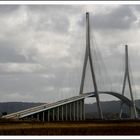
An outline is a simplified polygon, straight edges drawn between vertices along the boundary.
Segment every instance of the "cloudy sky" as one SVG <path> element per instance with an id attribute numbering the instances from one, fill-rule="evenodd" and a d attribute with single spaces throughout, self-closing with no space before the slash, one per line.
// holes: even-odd
<path id="1" fill-rule="evenodd" d="M 124 46 L 127 42 L 129 46 L 129 52 L 132 77 L 135 84 L 134 88 L 135 97 L 140 98 L 140 62 L 139 64 L 140 56 L 140 5 L 0 5 L 0 98 L 0 102 L 11 101 L 49 102 L 52 102 L 79 94 L 79 90 L 85 47 L 85 12 L 90 11 L 91 37 L 91 43 L 92 51 L 99 89 L 100 90 L 113 90 L 121 93 L 124 70 Z M 92 90 L 90 72 L 87 67 L 86 81 L 84 91 L 88 91 Z M 103 96 L 102 99 L 115 99 L 110 96 Z"/>

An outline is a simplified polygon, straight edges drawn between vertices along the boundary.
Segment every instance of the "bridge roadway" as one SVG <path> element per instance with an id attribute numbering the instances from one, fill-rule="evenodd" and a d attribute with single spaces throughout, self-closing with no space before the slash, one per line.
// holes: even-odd
<path id="1" fill-rule="evenodd" d="M 16 119 L 23 118 L 30 115 L 41 112 L 47 110 L 60 106 L 70 103 L 80 100 L 85 99 L 85 98 L 93 96 L 93 93 L 87 93 L 85 94 L 84 94 L 77 96 L 66 99 L 52 103 L 48 104 L 45 104 L 34 107 L 20 111 L 13 113 L 3 116 L 3 118 L 9 118 L 7 119 L 11 118 Z"/>
<path id="2" fill-rule="evenodd" d="M 79 101 L 83 101 L 82 104 L 84 104 L 84 99 L 90 97 L 94 97 L 96 96 L 95 92 L 88 92 L 90 93 L 85 93 L 78 96 L 73 97 L 59 101 L 58 101 L 54 103 L 40 105 L 36 107 L 34 107 L 20 111 L 13 113 L 3 116 L 3 118 L 8 118 L 19 119 L 27 117 L 41 112 L 62 106 L 66 106 L 65 105 L 74 103 L 73 108 L 73 109 L 69 108 L 67 108 L 72 110 L 73 112 L 74 109 L 74 114 L 75 114 L 75 110 L 76 106 L 75 105 L 77 101 L 77 105 L 79 104 L 78 108 L 77 109 L 82 111 L 82 114 L 80 115 L 84 115 L 85 114 L 84 109 L 84 105 L 82 106 Z M 99 94 L 106 94 L 114 96 L 119 99 L 124 103 L 130 107 L 134 106 L 133 105 L 131 101 L 126 97 L 118 93 L 114 92 L 104 91 L 100 91 Z M 139 113 L 140 111 L 140 110 L 137 106 L 136 109 Z M 83 118 L 84 120 L 84 117 L 80 117 Z M 58 111 L 57 113 L 59 113 Z M 74 117 L 75 119 L 75 116 Z"/>

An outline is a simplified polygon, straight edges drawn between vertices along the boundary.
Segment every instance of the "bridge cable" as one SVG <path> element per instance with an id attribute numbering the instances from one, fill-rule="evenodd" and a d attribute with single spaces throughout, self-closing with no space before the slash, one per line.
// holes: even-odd
<path id="1" fill-rule="evenodd" d="M 108 85 L 106 84 L 110 85 L 111 90 L 112 92 L 112 82 L 110 81 L 112 81 L 109 75 L 108 76 L 108 72 L 102 56 L 101 52 L 99 48 L 99 45 L 98 45 L 93 31 L 92 34 L 92 40 L 94 44 L 95 42 L 94 49 L 96 51 L 94 51 L 96 59 L 98 60 L 96 60 L 97 62 L 97 66 L 98 70 L 95 71 L 99 72 L 98 78 L 100 75 L 100 78 L 99 78 L 101 86 L 106 86 Z M 103 88 L 101 87 L 100 86 L 101 90 L 103 90 L 105 89 L 101 89 Z M 104 88 L 106 87 L 102 87 Z M 102 70 L 104 71 L 101 71 Z"/>

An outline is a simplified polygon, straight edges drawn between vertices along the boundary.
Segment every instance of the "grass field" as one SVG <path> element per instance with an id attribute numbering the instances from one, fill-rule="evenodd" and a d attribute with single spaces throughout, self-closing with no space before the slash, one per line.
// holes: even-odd
<path id="1" fill-rule="evenodd" d="M 96 120 L 90 121 L 70 122 L 52 122 L 50 123 L 46 122 L 46 123 L 41 122 L 17 121 L 8 121 L 4 120 L 6 121 L 0 121 L 0 135 L 140 135 L 140 120 L 126 120 L 120 121 L 122 120 L 117 121 L 117 120 L 108 121 L 104 121 Z"/>

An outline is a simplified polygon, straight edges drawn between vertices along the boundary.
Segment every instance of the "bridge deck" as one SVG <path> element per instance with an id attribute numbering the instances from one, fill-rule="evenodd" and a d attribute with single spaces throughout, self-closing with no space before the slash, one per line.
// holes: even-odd
<path id="1" fill-rule="evenodd" d="M 27 116 L 37 113 L 50 109 L 56 107 L 66 104 L 82 99 L 86 98 L 87 97 L 93 96 L 93 93 L 85 93 L 87 94 L 82 94 L 78 96 L 73 97 L 59 101 L 53 103 L 47 104 L 48 103 L 34 107 L 20 111 L 13 113 L 3 116 L 3 118 L 13 118 L 13 119 L 26 117 Z"/>

